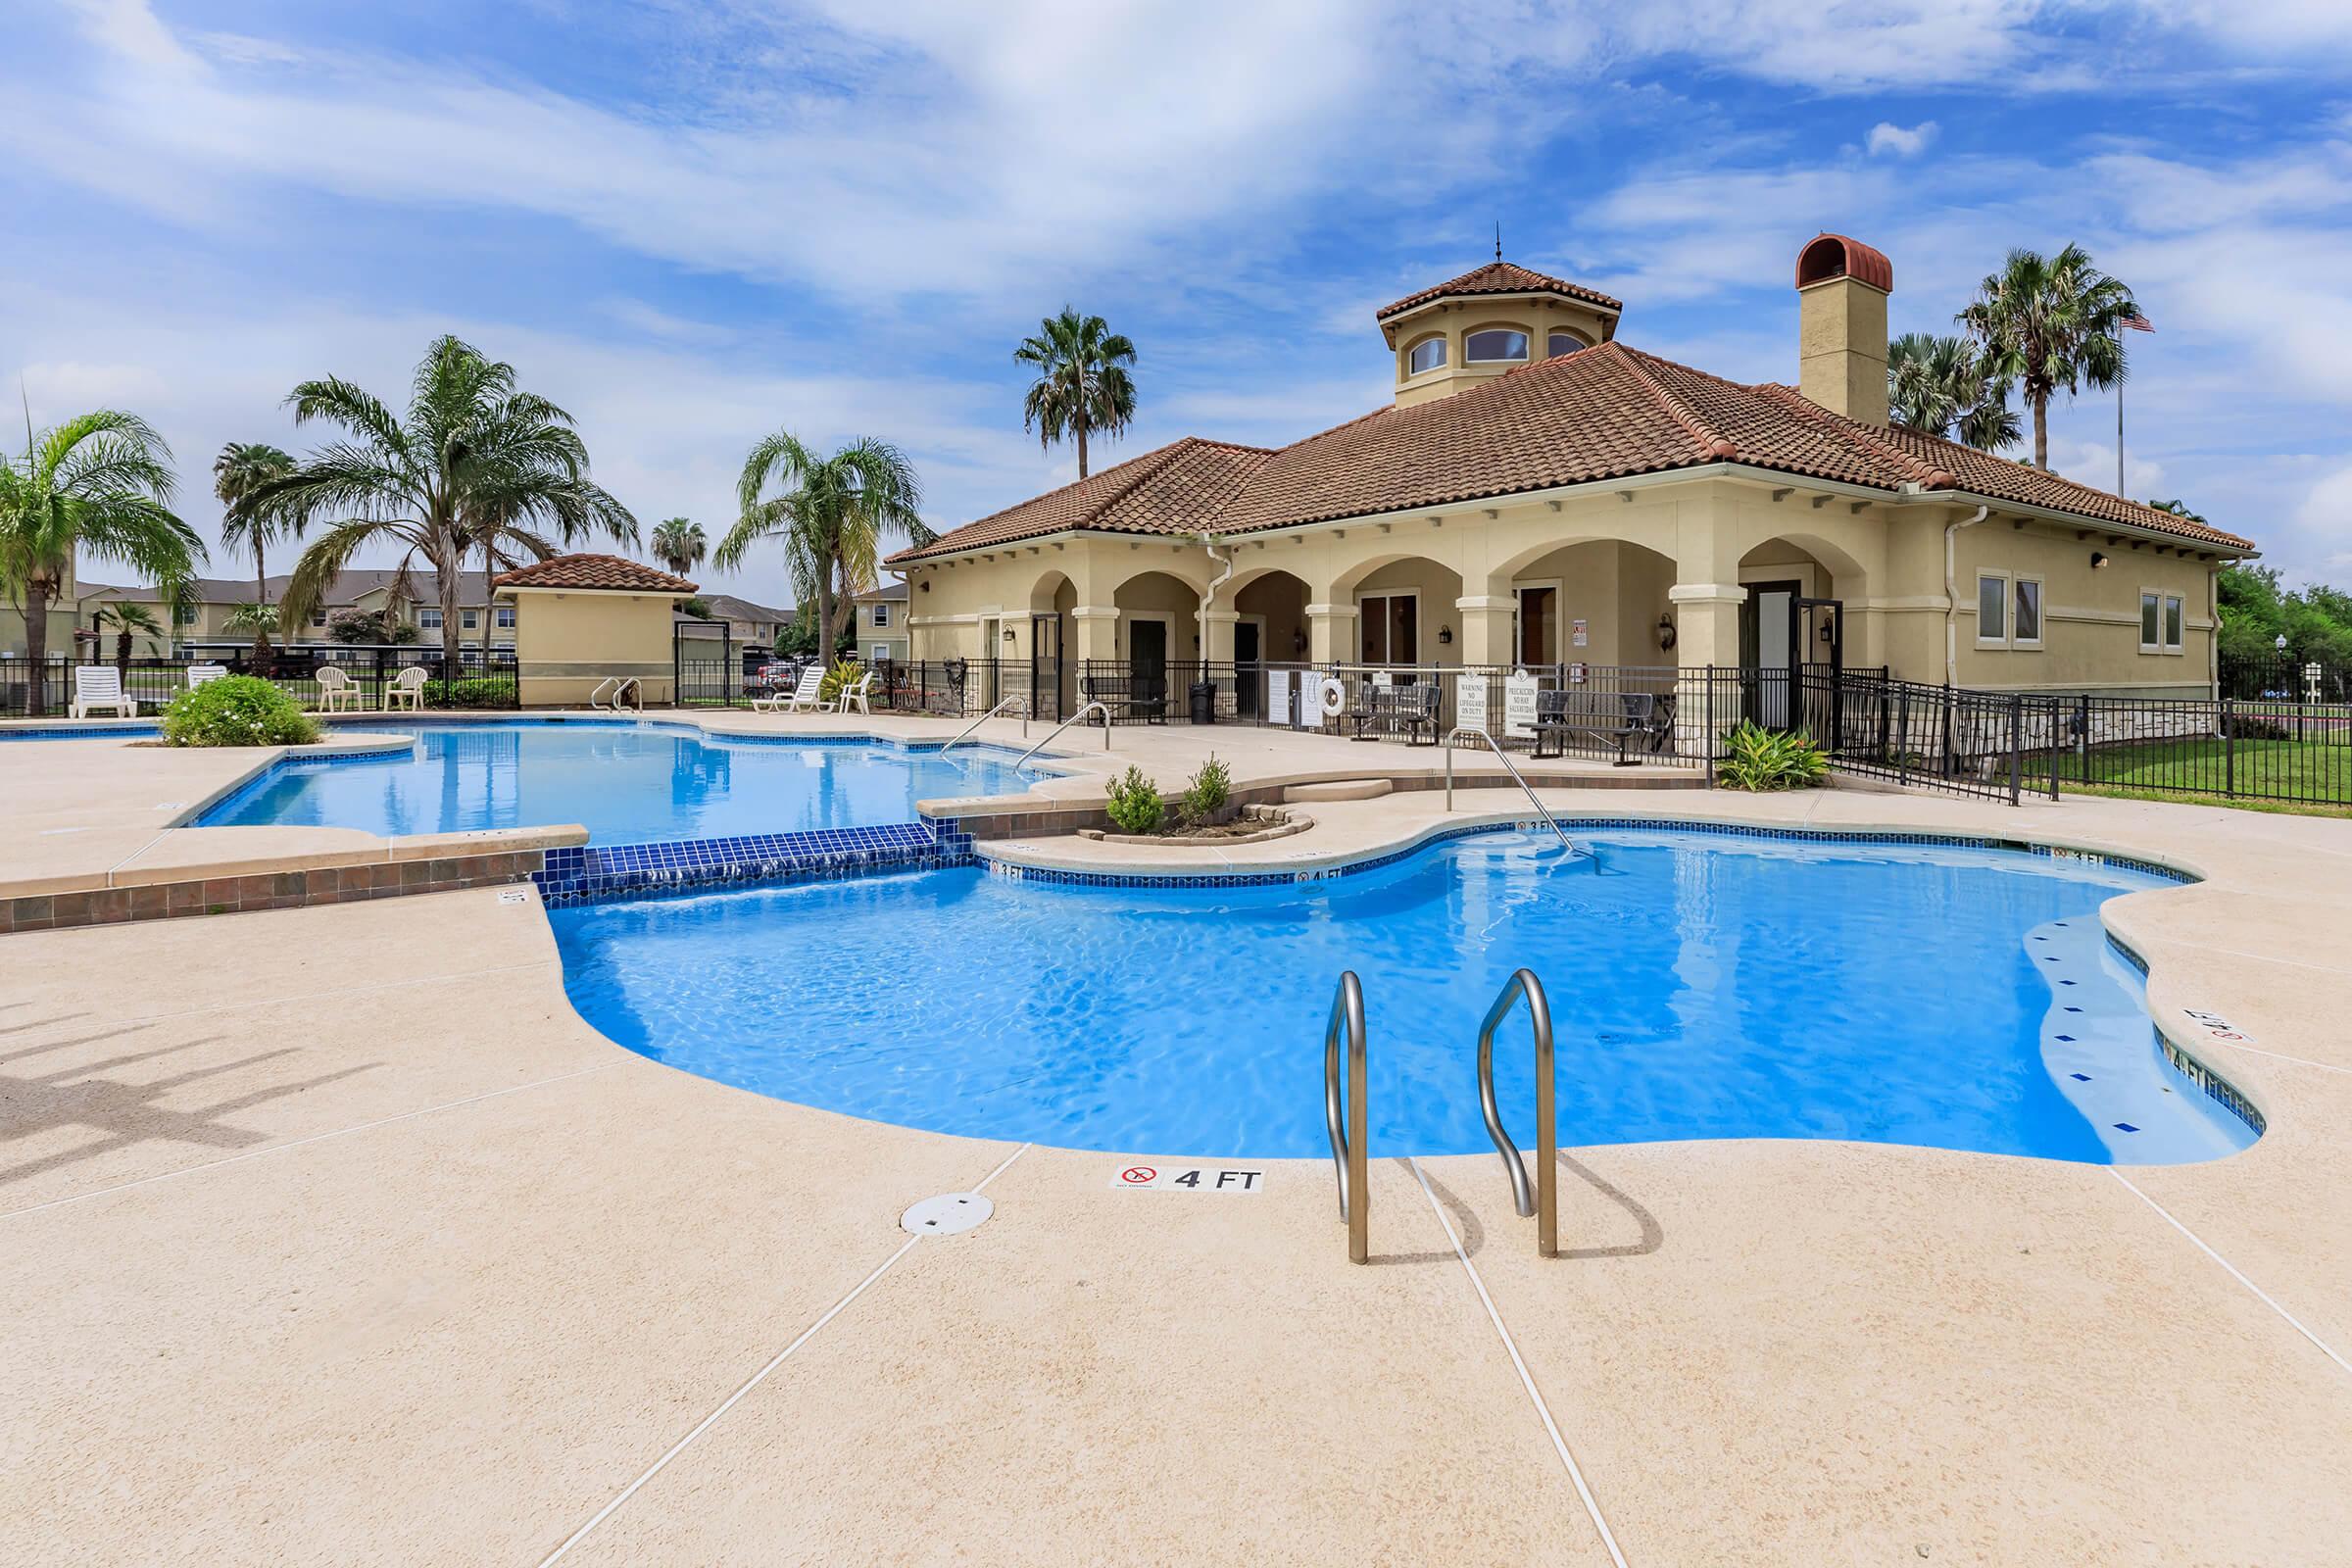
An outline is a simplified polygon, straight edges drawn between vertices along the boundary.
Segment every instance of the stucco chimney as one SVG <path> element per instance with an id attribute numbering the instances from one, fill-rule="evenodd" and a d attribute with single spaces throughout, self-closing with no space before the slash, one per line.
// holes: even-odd
<path id="1" fill-rule="evenodd" d="M 1887 422 L 1887 299 L 1892 287 L 1891 264 L 1882 252 L 1845 236 L 1823 232 L 1803 247 L 1796 262 L 1795 285 L 1800 297 L 1800 390 L 1810 401 L 1860 423 L 1884 427 Z"/>

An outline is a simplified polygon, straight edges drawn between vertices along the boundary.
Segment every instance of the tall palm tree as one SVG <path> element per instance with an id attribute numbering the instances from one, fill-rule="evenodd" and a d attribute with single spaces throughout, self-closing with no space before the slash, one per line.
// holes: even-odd
<path id="1" fill-rule="evenodd" d="M 62 595 L 78 556 L 126 566 L 172 593 L 191 576 L 206 551 L 196 532 L 169 509 L 173 487 L 168 444 L 147 422 L 125 412 L 103 410 L 81 415 L 35 435 L 27 422 L 26 451 L 0 463 L 0 585 L 23 609 L 31 669 L 28 712 L 44 715 L 49 609 Z"/>
<path id="2" fill-rule="evenodd" d="M 707 540 L 700 526 L 683 517 L 672 517 L 658 525 L 649 537 L 652 554 L 676 574 L 683 576 L 702 563 L 707 556 Z"/>
<path id="3" fill-rule="evenodd" d="M 1908 333 L 1889 344 L 1888 397 L 1892 422 L 1993 452 L 2016 444 L 2021 437 L 2019 416 L 2007 406 L 2007 385 L 1987 379 L 1969 340 L 1958 336 Z"/>
<path id="4" fill-rule="evenodd" d="M 1024 402 L 1024 429 L 1037 429 L 1043 448 L 1074 434 L 1081 479 L 1089 473 L 1089 430 L 1117 434 L 1132 420 L 1136 406 L 1135 387 L 1127 369 L 1137 361 L 1135 347 L 1124 335 L 1110 333 L 1102 317 L 1083 316 L 1067 305 L 1059 315 L 1041 321 L 1041 332 L 1024 340 L 1014 353 L 1015 362 L 1035 367 L 1037 373 Z"/>
<path id="5" fill-rule="evenodd" d="M 860 438 L 822 458 L 787 431 L 763 439 L 748 457 L 739 484 L 740 518 L 711 554 L 712 564 L 722 571 L 733 571 L 756 542 L 772 537 L 782 542 L 795 593 L 803 603 L 814 603 L 820 650 L 829 653 L 846 627 L 852 594 L 872 587 L 881 540 L 886 533 L 902 533 L 921 543 L 929 534 L 919 520 L 920 484 L 911 465 L 895 446 L 872 438 Z M 771 478 L 780 493 L 762 500 Z"/>
<path id="6" fill-rule="evenodd" d="M 2120 339 L 2121 322 L 2138 311 L 2129 287 L 2098 270 L 2082 247 L 2071 244 L 2050 258 L 2024 249 L 2010 251 L 2001 270 L 1985 277 L 1977 298 L 1955 318 L 1979 344 L 1981 366 L 1987 378 L 2002 384 L 2019 383 L 2033 418 L 2034 466 L 2048 467 L 2047 409 L 2052 397 L 2061 390 L 2072 397 L 2083 384 L 2098 390 L 2118 384 L 2126 374 Z"/>
<path id="7" fill-rule="evenodd" d="M 461 573 L 477 554 L 486 576 L 594 535 L 634 544 L 638 528 L 629 511 L 590 479 L 588 455 L 569 415 L 541 396 L 517 390 L 513 366 L 488 360 L 453 335 L 435 340 L 416 371 L 405 417 L 352 382 L 333 377 L 303 382 L 286 399 L 299 424 L 320 419 L 346 432 L 300 463 L 291 474 L 264 485 L 248 505 L 279 528 L 324 518 L 325 530 L 300 559 L 280 609 L 285 625 L 297 624 L 321 605 L 339 572 L 361 549 L 389 544 L 400 552 L 394 594 L 405 593 L 411 569 L 420 562 L 436 573 L 446 670 L 459 645 Z"/>
<path id="8" fill-rule="evenodd" d="M 256 574 L 256 604 L 268 606 L 266 547 L 278 532 L 298 532 L 303 520 L 299 515 L 280 521 L 253 512 L 249 502 L 267 485 L 292 474 L 297 466 L 292 456 L 270 444 L 229 442 L 223 446 L 214 462 L 215 493 L 224 508 L 221 529 L 222 544 L 230 549 L 245 548 L 253 555 Z M 269 648 L 267 623 L 254 623 L 256 655 L 267 655 Z"/>
<path id="9" fill-rule="evenodd" d="M 166 629 L 161 619 L 143 604 L 127 601 L 111 601 L 101 605 L 92 612 L 92 632 L 101 634 L 111 627 L 116 635 L 115 662 L 119 673 L 127 689 L 129 661 L 135 636 L 146 635 L 160 641 L 166 637 Z"/>

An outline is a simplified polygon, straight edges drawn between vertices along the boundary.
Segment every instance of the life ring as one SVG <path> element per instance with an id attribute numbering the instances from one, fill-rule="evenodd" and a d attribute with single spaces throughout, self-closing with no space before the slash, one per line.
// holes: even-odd
<path id="1" fill-rule="evenodd" d="M 1323 716 L 1327 718 L 1340 716 L 1346 707 L 1346 694 L 1342 683 L 1336 678 L 1327 677 L 1322 680 L 1318 689 L 1318 706 Z"/>

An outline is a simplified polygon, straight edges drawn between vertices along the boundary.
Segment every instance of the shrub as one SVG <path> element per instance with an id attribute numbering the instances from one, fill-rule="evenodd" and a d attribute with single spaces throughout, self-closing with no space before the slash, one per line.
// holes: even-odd
<path id="1" fill-rule="evenodd" d="M 195 747 L 242 747 L 312 744 L 319 740 L 319 727 L 284 691 L 269 681 L 250 676 L 229 675 L 178 694 L 166 709 L 162 718 L 164 736 L 169 745 Z"/>
<path id="2" fill-rule="evenodd" d="M 863 671 L 855 661 L 845 659 L 837 662 L 828 669 L 819 682 L 819 700 L 828 704 L 837 702 L 843 690 L 861 678 Z"/>
<path id="3" fill-rule="evenodd" d="M 1768 729 L 1749 720 L 1741 723 L 1726 735 L 1726 755 L 1717 763 L 1718 780 L 1728 787 L 1754 792 L 1770 792 L 1820 785 L 1828 771 L 1828 758 L 1807 735 Z"/>
<path id="4" fill-rule="evenodd" d="M 438 679 L 428 680 L 423 690 L 422 700 L 425 707 L 448 709 L 511 709 L 516 706 L 516 684 L 514 678 L 478 677 L 446 682 Z"/>
<path id="5" fill-rule="evenodd" d="M 1198 826 L 1207 823 L 1229 804 L 1231 789 L 1230 770 L 1212 754 L 1189 781 L 1179 805 L 1181 815 L 1189 825 Z"/>
<path id="6" fill-rule="evenodd" d="M 1154 782 L 1143 775 L 1139 767 L 1132 764 L 1110 787 L 1107 809 L 1111 821 L 1121 832 L 1134 835 L 1148 835 L 1158 831 L 1164 818 L 1164 806 Z"/>
<path id="7" fill-rule="evenodd" d="M 369 611 L 346 609 L 334 612 L 329 618 L 326 629 L 328 638 L 337 643 L 354 645 L 376 644 L 414 644 L 418 638 L 417 629 L 388 611 Z"/>

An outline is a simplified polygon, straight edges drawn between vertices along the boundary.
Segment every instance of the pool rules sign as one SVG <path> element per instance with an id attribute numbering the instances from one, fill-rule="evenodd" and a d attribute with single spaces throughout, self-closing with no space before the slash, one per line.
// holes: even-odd
<path id="1" fill-rule="evenodd" d="M 1146 1160 L 1123 1163 L 1114 1170 L 1110 1184 L 1116 1190 L 1243 1195 L 1254 1195 L 1263 1192 L 1267 1176 L 1261 1167 L 1177 1161 Z"/>

